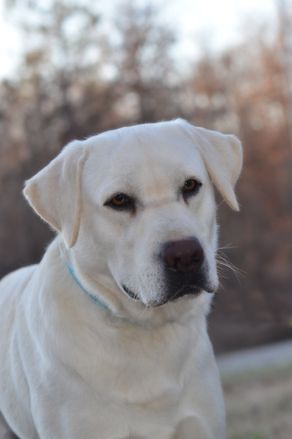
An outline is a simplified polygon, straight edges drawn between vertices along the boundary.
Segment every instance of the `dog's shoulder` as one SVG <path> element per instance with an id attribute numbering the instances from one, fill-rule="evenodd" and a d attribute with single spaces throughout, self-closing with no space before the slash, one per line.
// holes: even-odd
<path id="1" fill-rule="evenodd" d="M 37 266 L 38 265 L 31 265 L 24 267 L 20 268 L 8 274 L 1 279 L 0 284 L 0 298 L 7 292 L 16 293 L 23 290 L 29 281 L 31 277 Z"/>

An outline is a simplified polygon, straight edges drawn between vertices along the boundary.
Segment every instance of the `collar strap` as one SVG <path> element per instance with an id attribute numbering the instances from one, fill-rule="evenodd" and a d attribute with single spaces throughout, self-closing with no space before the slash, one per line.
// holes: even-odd
<path id="1" fill-rule="evenodd" d="M 94 294 L 89 291 L 86 289 L 78 278 L 75 272 L 73 267 L 66 262 L 65 263 L 66 267 L 70 276 L 91 301 L 95 303 L 98 307 L 104 311 L 106 311 L 112 315 L 112 312 L 106 303 L 105 303 Z M 125 317 L 118 316 L 119 320 L 122 322 L 135 326 L 143 326 L 136 322 L 135 322 Z"/>
<path id="2" fill-rule="evenodd" d="M 77 285 L 79 286 L 82 291 L 86 293 L 86 294 L 91 300 L 92 301 L 103 310 L 108 311 L 110 311 L 109 307 L 101 300 L 94 294 L 88 291 L 82 284 L 78 278 L 72 266 L 71 266 L 66 263 L 66 265 L 68 272 Z"/>

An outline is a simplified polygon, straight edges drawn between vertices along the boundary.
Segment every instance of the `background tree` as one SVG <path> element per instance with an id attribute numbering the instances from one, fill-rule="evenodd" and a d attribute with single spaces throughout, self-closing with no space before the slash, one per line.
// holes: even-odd
<path id="1" fill-rule="evenodd" d="M 26 42 L 16 78 L 0 82 L 0 274 L 38 260 L 52 235 L 33 213 L 21 196 L 23 181 L 32 175 L 53 157 L 65 143 L 74 138 L 81 138 L 107 129 L 134 123 L 181 117 L 185 117 L 195 124 L 238 134 L 244 143 L 245 159 L 244 171 L 238 187 L 239 197 L 242 208 L 241 214 L 235 216 L 221 204 L 222 246 L 234 246 L 231 259 L 246 273 L 238 280 L 229 276 L 223 283 L 210 324 L 217 349 L 228 349 L 291 335 L 292 296 L 291 291 L 292 230 L 291 226 L 292 204 L 291 151 L 289 147 L 289 127 L 287 123 L 287 100 L 280 46 L 281 38 L 264 26 L 257 26 L 241 38 L 243 42 L 217 53 L 205 49 L 184 73 L 177 65 L 177 36 L 172 29 L 165 25 L 156 7 L 127 0 L 116 9 L 112 24 L 105 23 L 101 8 L 85 0 L 51 0 L 44 2 L 29 0 L 13 0 L 11 10 Z"/>

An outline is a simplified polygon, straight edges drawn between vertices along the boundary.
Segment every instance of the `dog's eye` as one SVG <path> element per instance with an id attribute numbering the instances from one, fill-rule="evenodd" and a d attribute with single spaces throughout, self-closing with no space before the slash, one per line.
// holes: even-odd
<path id="1" fill-rule="evenodd" d="M 132 210 L 134 207 L 134 199 L 129 196 L 123 193 L 118 193 L 108 200 L 105 204 L 107 206 L 117 210 Z"/>
<path id="2" fill-rule="evenodd" d="M 202 183 L 197 180 L 193 178 L 190 178 L 186 180 L 182 188 L 182 193 L 185 198 L 186 198 L 197 193 L 202 185 Z"/>

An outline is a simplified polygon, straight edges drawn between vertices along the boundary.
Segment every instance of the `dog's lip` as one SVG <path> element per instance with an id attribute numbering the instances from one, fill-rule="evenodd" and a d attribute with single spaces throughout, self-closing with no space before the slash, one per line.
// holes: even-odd
<path id="1" fill-rule="evenodd" d="M 201 284 L 184 284 L 179 287 L 175 292 L 168 300 L 173 301 L 182 297 L 189 295 L 198 295 L 204 291 L 211 294 L 215 292 L 216 290 L 213 286 L 203 283 L 205 284 L 199 285 Z M 182 291 L 183 292 L 184 292 L 183 296 L 181 296 Z"/>
<path id="2" fill-rule="evenodd" d="M 139 301 L 139 297 L 123 284 L 122 283 L 122 288 L 129 298 L 130 298 L 137 301 L 138 299 Z"/>
<path id="3" fill-rule="evenodd" d="M 184 284 L 186 285 L 183 285 L 174 292 L 171 296 L 167 297 L 166 302 L 174 302 L 179 300 L 182 299 L 182 300 L 186 298 L 195 297 L 201 294 L 204 290 L 201 286 L 189 284 Z"/>
<path id="4" fill-rule="evenodd" d="M 179 287 L 175 293 L 174 293 L 172 297 L 166 298 L 162 301 L 157 301 L 153 302 L 150 306 L 153 307 L 157 307 L 169 302 L 173 302 L 186 297 L 187 296 L 196 295 L 196 296 L 200 294 L 204 291 L 205 291 L 210 294 L 215 293 L 216 289 L 210 285 L 204 285 L 203 287 L 196 285 L 190 284 L 186 284 Z M 140 300 L 137 294 L 136 294 L 131 290 L 124 284 L 120 284 L 123 290 L 129 298 L 135 301 L 139 301 Z M 181 289 L 185 289 L 189 291 L 182 296 L 180 296 Z"/>
<path id="5" fill-rule="evenodd" d="M 184 285 L 183 285 L 179 288 L 176 291 L 170 298 L 169 300 L 175 300 L 180 297 L 181 292 L 183 292 L 185 291 L 184 295 L 192 294 L 196 295 L 203 291 L 203 288 L 199 286 L 190 284 L 191 285 L 186 284 Z"/>
<path id="6" fill-rule="evenodd" d="M 208 284 L 204 286 L 203 289 L 206 292 L 212 294 L 216 293 L 217 289 L 218 289 L 217 285 L 214 285 Z"/>
<path id="7" fill-rule="evenodd" d="M 185 284 L 176 290 L 174 294 L 170 297 L 165 297 L 160 301 L 154 302 L 150 305 L 153 307 L 158 307 L 166 304 L 170 302 L 175 302 L 188 299 L 199 296 L 202 292 L 206 292 L 212 294 L 216 292 L 216 288 L 214 288 L 210 285 L 204 285 L 203 287 L 201 286 L 189 284 Z M 182 290 L 186 290 L 186 293 L 183 295 L 180 294 Z"/>

